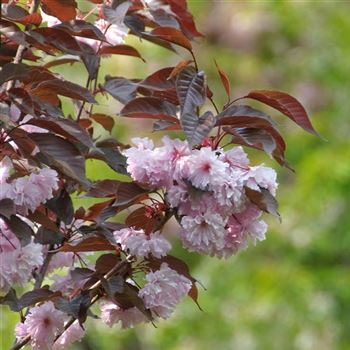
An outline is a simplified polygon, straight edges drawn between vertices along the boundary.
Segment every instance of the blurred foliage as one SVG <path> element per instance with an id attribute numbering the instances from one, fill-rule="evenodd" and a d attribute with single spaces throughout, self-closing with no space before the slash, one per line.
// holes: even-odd
<path id="1" fill-rule="evenodd" d="M 295 1 L 247 2 L 193 1 L 189 3 L 200 27 L 208 37 L 195 46 L 200 67 L 207 72 L 209 83 L 218 106 L 225 104 L 225 94 L 216 72 L 213 57 L 231 79 L 234 97 L 238 97 L 254 89 L 274 89 L 288 92 L 298 98 L 307 108 L 315 126 L 325 140 L 318 139 L 303 132 L 285 119 L 278 119 L 286 136 L 288 160 L 296 170 L 295 174 L 279 167 L 280 190 L 279 196 L 282 225 L 271 219 L 267 240 L 226 261 L 185 253 L 174 240 L 174 250 L 188 262 L 194 276 L 200 280 L 207 290 L 200 290 L 200 303 L 203 313 L 189 299 L 180 305 L 172 319 L 159 323 L 156 328 L 148 325 L 124 332 L 117 327 L 110 329 L 97 322 L 90 320 L 86 339 L 71 349 L 120 350 L 177 350 L 242 349 L 246 350 L 333 349 L 345 350 L 350 348 L 350 254 L 350 143 L 350 105 L 348 96 L 350 88 L 350 35 L 349 2 L 299 2 Z M 131 78 L 143 76 L 155 69 L 176 64 L 181 58 L 151 44 L 143 43 L 138 48 L 147 61 L 147 65 L 134 59 L 124 58 L 108 62 L 104 68 L 112 76 L 121 71 Z M 133 135 L 149 136 L 150 125 L 144 122 L 117 119 L 114 136 L 126 143 Z M 13 343 L 12 331 L 17 319 L 2 309 L 1 330 L 5 350 Z M 92 161 L 88 166 L 88 173 L 94 179 L 116 175 Z M 57 70 L 62 75 L 77 72 L 77 81 L 84 82 L 86 74 L 81 66 Z M 101 100 L 102 108 L 113 114 L 119 109 L 118 104 L 111 100 Z M 271 163 L 264 155 L 253 152 L 253 161 Z M 81 199 L 76 201 L 76 205 L 89 205 Z M 169 225 L 168 230 L 174 232 L 175 226 Z M 131 38 L 133 45 L 138 41 Z"/>

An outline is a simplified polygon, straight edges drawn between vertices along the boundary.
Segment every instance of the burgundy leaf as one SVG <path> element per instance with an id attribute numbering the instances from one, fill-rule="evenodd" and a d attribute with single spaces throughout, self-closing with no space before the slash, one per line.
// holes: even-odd
<path id="1" fill-rule="evenodd" d="M 137 209 L 130 214 L 125 220 L 125 224 L 130 227 L 134 227 L 137 229 L 143 229 L 146 234 L 150 234 L 154 230 L 162 223 L 163 215 L 159 213 L 153 213 L 148 210 L 148 208 L 143 206 Z"/>
<path id="2" fill-rule="evenodd" d="M 192 47 L 191 43 L 184 34 L 180 31 L 174 28 L 170 27 L 158 27 L 151 31 L 150 35 L 162 40 L 175 44 L 187 49 L 187 50 L 192 51 Z"/>
<path id="3" fill-rule="evenodd" d="M 25 246 L 31 242 L 31 239 L 33 235 L 34 237 L 34 233 L 31 227 L 17 216 L 16 215 L 12 215 L 9 220 L 5 218 L 5 221 L 9 227 L 12 232 L 14 233 L 21 243 L 21 246 Z"/>
<path id="4" fill-rule="evenodd" d="M 195 114 L 187 113 L 182 115 L 181 120 L 181 124 L 184 131 L 187 137 L 190 147 L 196 144 L 200 144 L 203 140 L 210 132 L 214 126 L 216 122 L 216 120 L 212 112 L 207 111 L 200 118 Z"/>
<path id="5" fill-rule="evenodd" d="M 93 147 L 93 143 L 91 138 L 87 131 L 81 127 L 75 122 L 69 119 L 63 118 L 54 118 L 48 116 L 44 118 L 34 118 L 28 121 L 28 124 L 37 126 L 43 128 L 59 135 L 63 136 L 69 140 L 72 140 L 83 144 L 88 147 Z"/>
<path id="6" fill-rule="evenodd" d="M 36 87 L 42 89 L 53 90 L 57 94 L 69 97 L 73 99 L 82 100 L 86 102 L 92 103 L 96 103 L 96 101 L 88 89 L 84 88 L 77 84 L 59 79 L 53 79 L 46 81 L 42 82 Z"/>
<path id="7" fill-rule="evenodd" d="M 184 61 L 180 61 L 172 70 L 167 79 L 171 79 L 177 76 L 177 74 L 187 66 L 193 62 L 193 60 L 182 60 Z"/>
<path id="8" fill-rule="evenodd" d="M 272 214 L 276 216 L 280 219 L 280 215 L 278 212 L 278 203 L 274 196 L 266 189 L 261 187 L 259 191 L 251 189 L 252 188 L 246 187 L 245 188 L 245 193 L 248 198 L 263 211 Z"/>
<path id="9" fill-rule="evenodd" d="M 106 38 L 99 28 L 90 23 L 83 20 L 69 20 L 71 21 L 66 21 L 54 26 L 53 28 L 59 29 L 63 30 L 72 35 L 102 41 L 106 41 Z"/>
<path id="10" fill-rule="evenodd" d="M 266 104 L 276 109 L 288 117 L 305 130 L 313 134 L 318 136 L 318 134 L 313 127 L 309 118 L 304 108 L 298 100 L 286 93 L 277 91 L 257 90 L 251 92 L 244 97 L 254 99 Z"/>
<path id="11" fill-rule="evenodd" d="M 116 249 L 116 247 L 112 245 L 109 241 L 102 237 L 88 237 L 82 241 L 75 245 L 74 245 L 67 243 L 63 245 L 60 249 L 60 251 L 65 252 L 86 252 L 107 251 L 112 251 Z"/>
<path id="12" fill-rule="evenodd" d="M 189 114 L 195 113 L 195 109 L 203 105 L 205 101 L 206 88 L 205 87 L 205 75 L 202 71 L 197 73 L 194 67 L 190 66 L 185 68 L 178 74 L 176 84 L 177 94 L 180 102 L 182 115 L 184 114 L 191 113 Z"/>
<path id="13" fill-rule="evenodd" d="M 98 113 L 94 113 L 89 117 L 98 123 L 103 126 L 104 129 L 110 132 L 112 132 L 113 126 L 114 128 L 114 122 L 115 124 L 113 117 L 103 114 Z"/>
<path id="14" fill-rule="evenodd" d="M 229 102 L 230 100 L 231 92 L 231 88 L 229 80 L 227 76 L 223 70 L 219 68 L 219 67 L 216 61 L 214 61 L 218 72 L 222 83 L 226 92 L 228 99 Z"/>
<path id="15" fill-rule="evenodd" d="M 121 45 L 111 46 L 105 46 L 100 49 L 99 54 L 102 55 L 108 55 L 112 54 L 121 55 L 131 56 L 139 58 L 144 61 L 145 61 L 142 57 L 140 53 L 133 47 L 128 45 L 124 45 L 122 43 Z"/>
<path id="16" fill-rule="evenodd" d="M 136 97 L 136 91 L 138 84 L 128 79 L 120 77 L 112 78 L 107 76 L 105 83 L 101 88 L 106 91 L 113 97 L 119 101 L 124 104 L 128 103 L 131 100 Z"/>
<path id="17" fill-rule="evenodd" d="M 116 180 L 102 180 L 94 183 L 86 194 L 87 197 L 108 198 L 115 198 L 117 203 L 121 205 L 127 204 L 134 200 L 135 198 L 149 192 L 134 183 L 123 182 Z"/>
<path id="18" fill-rule="evenodd" d="M 74 20 L 76 17 L 76 11 L 77 5 L 75 0 L 42 0 L 41 3 L 43 11 L 47 14 L 55 17 L 62 21 Z"/>
<path id="19" fill-rule="evenodd" d="M 40 153 L 36 157 L 41 161 L 79 183 L 84 187 L 88 187 L 89 183 L 85 176 L 85 160 L 80 152 L 71 142 L 53 134 L 39 133 L 31 133 L 31 137 L 39 147 Z"/>
<path id="20" fill-rule="evenodd" d="M 124 107 L 120 112 L 121 116 L 136 118 L 147 118 L 165 120 L 176 123 L 180 122 L 176 117 L 176 106 L 166 101 L 162 101 L 161 99 L 150 97 L 143 97 L 132 100 L 127 104 Z"/>

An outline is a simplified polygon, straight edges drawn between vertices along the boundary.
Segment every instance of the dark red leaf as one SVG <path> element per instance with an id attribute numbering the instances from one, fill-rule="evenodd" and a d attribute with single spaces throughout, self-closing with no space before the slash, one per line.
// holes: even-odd
<path id="1" fill-rule="evenodd" d="M 19 304 L 21 308 L 22 309 L 29 306 L 34 305 L 40 302 L 51 300 L 53 299 L 61 296 L 61 292 L 57 292 L 59 291 L 54 292 L 46 288 L 41 288 L 39 289 L 35 289 L 24 294 L 22 296 L 19 300 Z"/>
<path id="2" fill-rule="evenodd" d="M 101 125 L 106 130 L 110 132 L 112 132 L 113 126 L 114 128 L 114 122 L 115 124 L 113 117 L 104 114 L 96 113 L 95 114 L 91 114 L 90 118 L 92 119 Z"/>
<path id="3" fill-rule="evenodd" d="M 185 68 L 178 74 L 176 82 L 176 88 L 181 107 L 181 115 L 189 113 L 192 114 L 196 112 L 196 108 L 202 106 L 205 101 L 206 92 L 205 81 L 205 73 L 201 71 L 197 73 L 195 68 L 191 66 Z"/>
<path id="4" fill-rule="evenodd" d="M 37 209 L 34 213 L 30 213 L 28 214 L 28 218 L 32 221 L 41 225 L 46 229 L 52 232 L 59 233 L 60 233 L 60 231 L 55 222 L 52 221 L 48 216 Z"/>
<path id="5" fill-rule="evenodd" d="M 101 88 L 109 93 L 109 94 L 120 102 L 124 104 L 128 103 L 131 100 L 136 97 L 136 91 L 138 84 L 128 79 L 120 77 L 110 78 L 112 77 L 106 77 L 106 80 L 104 84 Z"/>
<path id="6" fill-rule="evenodd" d="M 278 203 L 274 196 L 266 189 L 261 187 L 259 191 L 251 189 L 252 188 L 246 187 L 245 188 L 245 193 L 248 198 L 263 211 L 272 214 L 276 216 L 280 219 L 280 215 L 278 212 Z"/>
<path id="7" fill-rule="evenodd" d="M 102 31 L 97 27 L 90 23 L 83 20 L 69 20 L 71 21 L 66 21 L 54 26 L 53 28 L 59 29 L 63 30 L 72 35 L 102 41 L 106 41 L 106 38 Z"/>
<path id="8" fill-rule="evenodd" d="M 79 183 L 84 187 L 88 187 L 89 183 L 85 176 L 85 160 L 80 152 L 71 142 L 53 134 L 45 133 L 32 133 L 30 136 L 35 142 L 38 145 L 40 152 L 36 157 L 41 161 Z"/>
<path id="9" fill-rule="evenodd" d="M 163 215 L 159 213 L 153 213 L 149 211 L 147 207 L 140 207 L 134 211 L 126 218 L 125 223 L 127 226 L 136 228 L 137 229 L 142 229 L 147 234 L 149 234 L 158 228 L 162 221 Z"/>
<path id="10" fill-rule="evenodd" d="M 48 200 L 45 204 L 45 206 L 55 213 L 59 219 L 67 225 L 69 225 L 72 221 L 74 217 L 74 209 L 72 200 L 70 196 L 67 191 L 63 188 L 59 193 L 58 195 Z"/>
<path id="11" fill-rule="evenodd" d="M 162 101 L 161 99 L 150 97 L 143 97 L 132 100 L 127 104 L 124 107 L 120 112 L 121 116 L 136 118 L 147 118 L 154 119 L 165 120 L 176 123 L 180 123 L 179 122 L 176 116 L 176 106 L 166 101 Z"/>
<path id="12" fill-rule="evenodd" d="M 144 61 L 145 61 L 140 54 L 134 47 L 127 45 L 117 45 L 115 46 L 105 46 L 100 49 L 99 54 L 102 55 L 108 55 L 112 54 L 121 55 L 131 56 L 139 58 Z"/>
<path id="13" fill-rule="evenodd" d="M 18 22 L 25 25 L 30 24 L 38 26 L 41 23 L 42 19 L 40 13 L 34 12 L 36 13 L 30 14 L 23 8 L 22 7 L 10 4 L 10 5 L 5 6 L 5 4 L 2 8 L 2 15 L 6 18 L 12 21 Z"/>
<path id="14" fill-rule="evenodd" d="M 264 127 L 264 129 L 254 128 L 246 128 L 224 127 L 224 131 L 225 131 L 233 136 L 231 142 L 237 144 L 250 147 L 264 151 L 270 155 L 280 164 L 288 167 L 287 163 L 284 156 L 285 148 L 285 143 L 282 137 L 279 133 L 275 128 L 271 126 L 270 128 Z"/>
<path id="15" fill-rule="evenodd" d="M 187 50 L 192 51 L 192 47 L 191 43 L 184 34 L 180 31 L 174 28 L 170 27 L 158 27 L 151 31 L 150 35 L 160 39 L 180 46 L 187 49 Z"/>
<path id="16" fill-rule="evenodd" d="M 53 74 L 44 68 L 35 66 L 28 66 L 21 63 L 17 64 L 9 63 L 4 66 L 0 72 L 0 85 L 10 80 L 17 80 L 21 81 L 25 83 L 32 83 L 53 79 L 57 78 Z"/>
<path id="17" fill-rule="evenodd" d="M 181 70 L 193 62 L 193 60 L 182 60 L 184 61 L 180 61 L 172 70 L 167 79 L 171 79 L 175 77 Z"/>
<path id="18" fill-rule="evenodd" d="M 56 232 L 48 230 L 44 227 L 40 227 L 37 231 L 36 233 L 34 243 L 39 243 L 44 245 L 49 244 L 60 244 L 62 243 L 64 239 L 64 235 L 60 232 Z"/>
<path id="19" fill-rule="evenodd" d="M 4 198 L 0 200 L 0 214 L 8 219 L 13 215 L 16 213 L 15 206 L 14 202 L 10 199 L 8 198 Z"/>
<path id="20" fill-rule="evenodd" d="M 75 0 L 42 0 L 41 3 L 43 11 L 47 14 L 55 17 L 62 21 L 74 20 L 76 17 L 76 11 L 77 5 Z"/>
<path id="21" fill-rule="evenodd" d="M 43 67 L 48 69 L 55 66 L 65 64 L 72 64 L 76 63 L 81 61 L 77 58 L 59 58 L 61 59 L 56 59 L 49 62 L 44 65 L 43 66 Z"/>
<path id="22" fill-rule="evenodd" d="M 216 119 L 211 111 L 207 111 L 200 117 L 193 113 L 192 114 L 188 113 L 182 115 L 181 120 L 181 124 L 183 129 L 185 133 L 190 146 L 192 146 L 196 144 L 200 144 L 203 140 L 210 132 L 216 123 Z"/>
<path id="23" fill-rule="evenodd" d="M 127 204 L 134 200 L 135 198 L 149 192 L 142 188 L 135 183 L 122 182 L 117 180 L 107 180 L 109 179 L 95 182 L 86 194 L 86 196 L 90 197 L 105 198 L 115 198 L 118 205 L 122 205 Z"/>
<path id="24" fill-rule="evenodd" d="M 19 45 L 23 45 L 28 46 L 28 44 L 26 41 L 26 35 L 15 23 L 8 21 L 4 20 L 0 20 L 0 33 L 6 37 L 10 39 Z"/>
<path id="25" fill-rule="evenodd" d="M 105 274 L 113 268 L 121 261 L 120 257 L 114 254 L 110 253 L 102 255 L 96 260 L 95 269 L 96 271 L 102 274 Z"/>
<path id="26" fill-rule="evenodd" d="M 34 39 L 33 44 L 34 46 L 36 42 L 42 45 L 47 45 L 55 48 L 61 51 L 66 52 L 73 55 L 81 55 L 84 51 L 74 37 L 70 35 L 70 34 L 63 30 L 52 27 L 42 27 L 37 29 L 29 31 L 29 36 Z"/>
<path id="27" fill-rule="evenodd" d="M 171 11 L 177 15 L 177 19 L 186 35 L 188 37 L 191 39 L 195 37 L 203 37 L 204 35 L 197 30 L 194 22 L 193 17 L 189 11 L 187 9 L 187 2 L 184 0 L 166 0 L 166 1 L 170 6 Z"/>
<path id="28" fill-rule="evenodd" d="M 31 97 L 27 91 L 21 88 L 13 88 L 8 91 L 8 93 L 10 98 L 19 109 L 26 114 L 35 115 L 34 110 L 34 105 Z"/>
<path id="29" fill-rule="evenodd" d="M 251 98 L 257 100 L 270 106 L 276 109 L 288 117 L 305 130 L 315 135 L 319 136 L 313 127 L 307 113 L 304 108 L 298 100 L 286 93 L 277 91 L 256 90 L 249 93 L 245 98 Z"/>
<path id="30" fill-rule="evenodd" d="M 227 95 L 228 99 L 229 102 L 230 100 L 231 92 L 231 88 L 229 80 L 227 76 L 223 70 L 219 68 L 219 67 L 216 61 L 215 60 L 215 64 L 219 74 L 221 80 Z"/>
<path id="31" fill-rule="evenodd" d="M 53 90 L 56 94 L 65 96 L 69 97 L 73 99 L 82 100 L 86 102 L 93 103 L 97 102 L 91 94 L 89 90 L 77 84 L 59 79 L 52 79 L 50 80 L 41 82 L 37 87 L 37 89 L 45 90 Z"/>
<path id="32" fill-rule="evenodd" d="M 69 119 L 63 118 L 55 118 L 47 116 L 44 118 L 33 118 L 27 123 L 33 125 L 43 128 L 59 135 L 63 136 L 69 140 L 73 140 L 81 143 L 88 147 L 93 147 L 93 143 L 91 138 L 87 131 L 81 127 L 75 122 Z"/>
<path id="33" fill-rule="evenodd" d="M 12 232 L 14 233 L 21 243 L 21 246 L 25 246 L 31 242 L 31 239 L 33 235 L 34 237 L 34 233 L 31 227 L 25 222 L 18 217 L 18 216 L 13 215 L 8 219 L 5 218 L 5 221 L 9 227 Z"/>
<path id="34" fill-rule="evenodd" d="M 86 252 L 107 251 L 113 251 L 117 248 L 111 244 L 108 240 L 102 237 L 88 237 L 82 241 L 75 245 L 74 245 L 67 243 L 63 245 L 60 249 L 60 251 L 65 252 Z"/>

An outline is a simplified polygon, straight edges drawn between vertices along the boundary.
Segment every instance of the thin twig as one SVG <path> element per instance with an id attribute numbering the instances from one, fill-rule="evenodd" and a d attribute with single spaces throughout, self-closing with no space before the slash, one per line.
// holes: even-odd
<path id="1" fill-rule="evenodd" d="M 20 63 L 23 57 L 24 52 L 26 48 L 26 46 L 24 45 L 19 45 L 13 63 L 17 64 Z M 38 9 L 40 4 L 40 0 L 34 0 L 32 7 L 30 9 L 29 14 L 31 15 L 35 13 Z M 15 79 L 10 81 L 9 81 L 7 85 L 7 90 L 10 90 L 15 84 Z M 25 31 L 27 31 L 31 29 L 32 25 L 30 24 L 29 24 L 25 26 Z"/>

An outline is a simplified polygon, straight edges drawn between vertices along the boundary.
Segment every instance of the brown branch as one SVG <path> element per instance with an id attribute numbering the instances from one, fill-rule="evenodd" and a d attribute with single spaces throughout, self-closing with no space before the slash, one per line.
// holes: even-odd
<path id="1" fill-rule="evenodd" d="M 26 48 L 26 46 L 24 45 L 19 45 L 13 63 L 17 64 L 20 63 L 23 57 L 24 52 Z M 29 12 L 30 15 L 34 14 L 38 9 L 40 4 L 40 0 L 34 0 Z M 9 90 L 14 86 L 15 82 L 15 80 L 10 80 L 12 81 L 9 81 L 7 86 L 7 90 Z M 27 31 L 31 29 L 32 25 L 30 24 L 29 24 L 25 26 L 25 31 Z"/>

